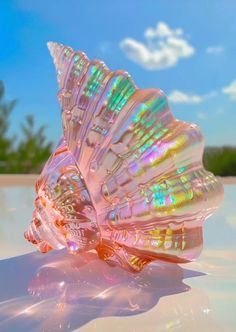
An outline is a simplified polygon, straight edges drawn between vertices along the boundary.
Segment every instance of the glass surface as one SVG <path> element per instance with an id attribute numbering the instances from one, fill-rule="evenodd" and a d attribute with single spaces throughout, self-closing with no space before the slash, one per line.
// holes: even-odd
<path id="1" fill-rule="evenodd" d="M 225 185 L 225 202 L 215 215 L 206 221 L 204 229 L 204 249 L 199 259 L 193 263 L 178 265 L 170 263 L 157 263 L 147 266 L 140 274 L 132 274 L 117 267 L 112 268 L 102 261 L 92 252 L 76 257 L 67 254 L 63 251 L 53 252 L 45 255 L 34 252 L 34 248 L 24 240 L 23 233 L 27 226 L 33 211 L 34 190 L 30 187 L 0 187 L 0 332 L 67 331 L 120 331 L 124 332 L 171 331 L 236 331 L 236 323 L 235 307 L 236 299 L 236 185 Z"/>

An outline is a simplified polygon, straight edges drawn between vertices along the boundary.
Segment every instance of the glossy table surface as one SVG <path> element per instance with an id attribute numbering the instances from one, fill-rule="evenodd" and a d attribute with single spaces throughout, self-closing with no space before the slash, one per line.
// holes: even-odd
<path id="1" fill-rule="evenodd" d="M 67 254 L 63 251 L 54 252 L 44 255 L 34 252 L 34 248 L 24 240 L 23 233 L 30 221 L 33 208 L 34 192 L 33 187 L 0 187 L 0 332 L 28 332 L 38 331 L 42 332 L 71 331 L 120 331 L 124 332 L 169 331 L 236 331 L 236 185 L 225 185 L 225 202 L 215 215 L 206 221 L 204 231 L 204 249 L 197 262 L 181 265 L 160 262 L 151 265 L 138 274 L 131 274 L 116 267 L 111 267 L 99 260 L 93 252 L 76 257 Z"/>

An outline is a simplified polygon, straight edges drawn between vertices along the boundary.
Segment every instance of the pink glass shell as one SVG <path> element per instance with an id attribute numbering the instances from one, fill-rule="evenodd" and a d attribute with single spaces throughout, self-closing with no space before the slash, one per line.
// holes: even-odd
<path id="1" fill-rule="evenodd" d="M 175 262 L 187 262 L 197 257 L 202 249 L 202 232 L 203 222 L 217 209 L 223 198 L 223 186 L 215 176 L 204 169 L 202 163 L 204 143 L 202 134 L 196 125 L 180 121 L 174 118 L 170 111 L 167 99 L 160 89 L 138 89 L 128 74 L 121 70 L 112 72 L 99 60 L 90 61 L 84 53 L 75 51 L 60 44 L 50 43 L 48 45 L 56 67 L 59 90 L 58 96 L 62 111 L 63 135 L 55 151 L 46 164 L 36 184 L 37 197 L 31 225 L 25 235 L 26 239 L 36 245 L 41 252 L 47 252 L 52 249 L 60 249 L 66 247 L 70 253 L 78 255 L 82 252 L 95 249 L 101 259 L 132 271 L 140 271 L 147 263 L 159 259 Z"/>

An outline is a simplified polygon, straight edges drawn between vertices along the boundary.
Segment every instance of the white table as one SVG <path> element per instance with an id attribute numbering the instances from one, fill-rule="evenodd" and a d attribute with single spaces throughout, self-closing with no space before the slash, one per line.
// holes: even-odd
<path id="1" fill-rule="evenodd" d="M 30 221 L 33 208 L 34 190 L 30 187 L 0 187 L 0 332 L 31 332 L 35 331 L 46 332 L 70 331 L 117 332 L 186 331 L 236 331 L 236 185 L 225 185 L 225 202 L 219 212 L 205 222 L 204 235 L 205 246 L 201 256 L 196 262 L 183 265 L 162 263 L 151 265 L 139 274 L 130 274 L 118 268 L 112 268 L 98 259 L 94 253 L 89 253 L 76 258 L 63 252 L 55 252 L 44 255 L 33 252 L 34 248 L 24 240 L 23 233 Z"/>

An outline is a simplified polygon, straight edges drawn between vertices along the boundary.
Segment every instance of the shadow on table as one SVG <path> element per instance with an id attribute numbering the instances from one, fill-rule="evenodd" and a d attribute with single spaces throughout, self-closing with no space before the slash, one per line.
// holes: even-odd
<path id="1" fill-rule="evenodd" d="M 75 257 L 62 251 L 42 255 L 34 253 L 0 261 L 0 332 L 43 331 L 71 331 L 99 317 L 116 316 L 126 316 L 135 315 L 146 312 L 155 306 L 161 297 L 188 291 L 190 287 L 183 283 L 182 279 L 204 275 L 203 273 L 184 269 L 175 264 L 162 262 L 147 266 L 140 274 L 133 274 L 116 267 L 111 267 L 97 258 L 96 254 L 88 253 Z"/>

